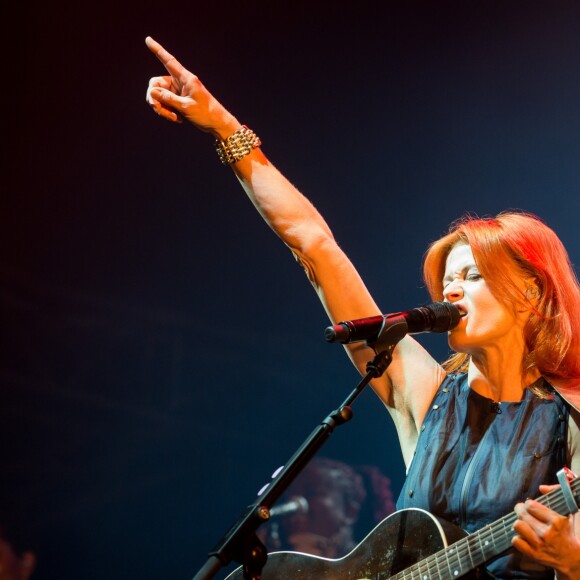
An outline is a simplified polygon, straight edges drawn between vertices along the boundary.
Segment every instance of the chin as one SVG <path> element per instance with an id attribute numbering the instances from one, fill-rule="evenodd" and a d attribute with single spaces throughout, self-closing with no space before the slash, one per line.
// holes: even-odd
<path id="1" fill-rule="evenodd" d="M 448 335 L 448 344 L 450 348 L 456 352 L 461 352 L 460 348 L 461 342 L 460 338 L 459 337 L 455 331 L 451 331 Z"/>
<path id="2" fill-rule="evenodd" d="M 455 336 L 451 333 L 448 338 L 448 344 L 451 350 L 452 350 L 456 353 L 461 354 L 471 354 L 473 349 L 467 344 L 465 340 L 461 340 L 460 336 Z"/>

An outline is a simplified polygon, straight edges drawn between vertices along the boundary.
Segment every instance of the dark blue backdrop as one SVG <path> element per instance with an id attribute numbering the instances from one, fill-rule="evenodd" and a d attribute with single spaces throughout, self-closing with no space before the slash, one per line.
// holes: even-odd
<path id="1" fill-rule="evenodd" d="M 325 315 L 300 268 L 251 207 L 230 171 L 219 164 L 209 136 L 157 119 L 144 102 L 147 80 L 163 71 L 143 43 L 149 33 L 183 61 L 243 121 L 261 135 L 267 155 L 317 204 L 386 313 L 410 308 L 428 301 L 419 273 L 423 250 L 465 211 L 487 214 L 514 207 L 537 213 L 560 234 L 574 261 L 580 260 L 578 230 L 580 172 L 580 5 L 576 2 L 390 2 L 349 5 L 308 2 L 169 2 L 163 3 L 27 3 L 5 26 L 3 87 L 4 141 L 0 239 L 2 500 L 32 534 L 39 556 L 38 580 L 84 578 L 192 578 L 210 550 L 276 467 L 283 463 L 311 431 L 352 389 L 359 378 L 339 346 L 324 343 Z M 376 464 L 399 490 L 405 474 L 394 430 L 384 409 L 369 389 L 354 403 L 355 419 L 334 433 L 322 453 L 348 462 Z M 440 360 L 447 352 L 444 336 L 428 336 L 424 341 Z"/>

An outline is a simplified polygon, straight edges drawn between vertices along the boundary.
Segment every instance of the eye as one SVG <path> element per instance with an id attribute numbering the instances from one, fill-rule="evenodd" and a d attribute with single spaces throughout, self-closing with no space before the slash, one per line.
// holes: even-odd
<path id="1" fill-rule="evenodd" d="M 483 278 L 479 272 L 474 272 L 467 275 L 466 279 L 470 281 L 477 281 Z"/>

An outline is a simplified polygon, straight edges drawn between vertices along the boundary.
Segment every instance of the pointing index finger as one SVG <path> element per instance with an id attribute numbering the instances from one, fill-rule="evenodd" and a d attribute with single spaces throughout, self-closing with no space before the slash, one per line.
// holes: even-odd
<path id="1" fill-rule="evenodd" d="M 166 50 L 156 41 L 152 37 L 148 36 L 145 40 L 147 46 L 157 57 L 172 76 L 179 77 L 185 68 Z"/>

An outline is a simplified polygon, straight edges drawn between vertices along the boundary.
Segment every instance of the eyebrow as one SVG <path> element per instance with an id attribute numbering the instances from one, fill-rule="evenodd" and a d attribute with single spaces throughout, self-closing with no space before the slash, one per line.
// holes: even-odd
<path id="1" fill-rule="evenodd" d="M 451 273 L 446 273 L 442 280 L 444 282 L 452 280 L 455 275 L 467 272 L 474 268 L 479 271 L 476 262 L 471 262 L 458 269 Z"/>

